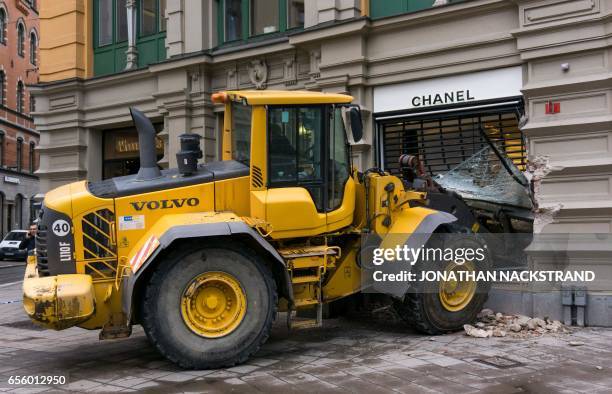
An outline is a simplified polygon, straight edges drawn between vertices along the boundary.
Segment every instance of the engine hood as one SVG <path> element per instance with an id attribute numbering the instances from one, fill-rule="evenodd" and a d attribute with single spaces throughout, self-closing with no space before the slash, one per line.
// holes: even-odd
<path id="1" fill-rule="evenodd" d="M 138 179 L 136 174 L 122 177 L 118 177 L 98 182 L 92 182 L 87 185 L 88 191 L 96 197 L 105 198 L 115 198 L 176 188 L 198 184 L 208 183 L 226 179 L 241 177 L 249 175 L 249 166 L 236 161 L 231 160 L 227 161 L 221 161 L 204 164 L 198 166 L 197 172 L 189 176 L 184 176 L 179 173 L 178 169 L 173 169 L 163 170 L 160 177 L 154 179 L 143 181 Z"/>

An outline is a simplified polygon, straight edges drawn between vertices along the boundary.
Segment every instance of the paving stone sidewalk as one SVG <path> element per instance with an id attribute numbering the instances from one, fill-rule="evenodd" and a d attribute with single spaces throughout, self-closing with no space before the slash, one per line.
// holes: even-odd
<path id="1" fill-rule="evenodd" d="M 140 391 L 166 393 L 182 392 L 299 393 L 497 393 L 612 393 L 612 329 L 593 328 L 577 329 L 570 334 L 558 334 L 529 339 L 497 338 L 480 339 L 468 337 L 461 333 L 433 337 L 420 335 L 395 322 L 365 322 L 361 319 L 335 319 L 325 321 L 325 328 L 288 333 L 282 318 L 277 321 L 270 339 L 256 356 L 243 365 L 221 370 L 189 371 L 181 370 L 159 356 L 138 326 L 131 338 L 112 341 L 98 341 L 98 332 L 74 328 L 59 332 L 40 330 L 28 322 L 22 310 L 20 285 L 0 287 L 0 392 L 113 392 Z M 59 386 L 12 386 L 8 384 L 9 377 L 17 375 L 67 375 L 68 384 Z M 570 342 L 583 344 L 579 346 L 570 346 Z"/>

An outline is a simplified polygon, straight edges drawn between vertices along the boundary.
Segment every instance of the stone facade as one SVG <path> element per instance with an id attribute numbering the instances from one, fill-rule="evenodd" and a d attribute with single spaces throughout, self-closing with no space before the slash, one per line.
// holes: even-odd
<path id="1" fill-rule="evenodd" d="M 451 3 L 417 12 L 370 20 L 362 2 L 351 0 L 306 1 L 304 29 L 261 41 L 218 47 L 216 1 L 189 2 L 168 0 L 167 61 L 142 69 L 101 78 L 61 80 L 39 85 L 32 90 L 37 99 L 36 125 L 41 132 L 41 186 L 43 191 L 77 179 L 101 179 L 101 130 L 130 124 L 128 107 L 133 104 L 164 125 L 165 154 L 160 165 L 174 167 L 179 135 L 186 131 L 202 134 L 206 161 L 219 158 L 219 127 L 222 109 L 210 103 L 211 92 L 227 89 L 307 89 L 352 94 L 364 113 L 365 138 L 353 151 L 355 164 L 362 169 L 377 165 L 377 141 L 373 89 L 379 86 L 450 76 L 467 75 L 483 71 L 511 67 L 522 67 L 522 90 L 525 115 L 521 125 L 527 138 L 530 163 L 539 163 L 536 195 L 539 207 L 534 228 L 538 233 L 612 233 L 612 90 L 610 86 L 612 51 L 608 37 L 612 0 L 529 1 L 477 0 Z M 515 292 L 511 304 L 514 311 L 561 317 L 561 292 Z M 612 285 L 591 292 L 587 323 L 612 325 L 609 314 L 596 313 L 612 305 Z M 610 275 L 610 256 L 603 253 L 579 261 L 585 269 L 607 263 L 604 274 Z M 547 264 L 541 257 L 532 256 L 532 265 Z M 558 112 L 549 114 L 547 108 L 558 102 Z"/>
<path id="2" fill-rule="evenodd" d="M 39 55 L 38 50 L 39 34 L 38 11 L 30 2 L 24 1 L 0 1 L 0 28 L 4 28 L 0 33 L 0 189 L 0 238 L 10 230 L 27 228 L 35 213 L 30 208 L 38 191 L 38 179 L 35 173 L 38 167 L 38 155 L 37 150 L 39 135 L 35 129 L 32 114 L 35 109 L 29 90 L 30 85 L 38 82 L 38 71 Z"/>

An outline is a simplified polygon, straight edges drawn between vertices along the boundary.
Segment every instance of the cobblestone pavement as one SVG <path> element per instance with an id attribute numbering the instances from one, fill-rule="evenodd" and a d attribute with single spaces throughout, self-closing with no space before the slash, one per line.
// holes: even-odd
<path id="1" fill-rule="evenodd" d="M 573 330 L 572 334 L 558 334 L 529 339 L 496 338 L 480 339 L 468 337 L 461 333 L 433 337 L 418 335 L 398 323 L 340 319 L 326 320 L 326 328 L 288 333 L 280 318 L 268 343 L 246 364 L 222 370 L 183 371 L 159 356 L 138 327 L 131 338 L 112 341 L 98 341 L 98 333 L 75 328 L 59 332 L 41 330 L 28 323 L 22 310 L 20 285 L 0 287 L 0 391 L 21 392 L 53 392 L 74 391 L 117 392 L 143 390 L 150 392 L 255 392 L 278 393 L 298 392 L 321 393 L 435 393 L 466 393 L 479 392 L 502 393 L 612 393 L 612 329 L 585 328 Z M 8 384 L 9 377 L 18 375 L 67 375 L 68 384 L 60 386 L 12 386 Z M 502 356 L 517 362 L 515 366 L 500 368 L 481 362 L 496 356 Z"/>

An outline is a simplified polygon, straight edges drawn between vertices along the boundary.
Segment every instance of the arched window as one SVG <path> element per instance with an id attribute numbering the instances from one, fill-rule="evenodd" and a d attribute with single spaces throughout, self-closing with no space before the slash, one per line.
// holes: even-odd
<path id="1" fill-rule="evenodd" d="M 4 71 L 0 70 L 0 106 L 4 106 L 6 101 L 5 99 L 6 93 L 6 75 Z"/>
<path id="2" fill-rule="evenodd" d="M 7 20 L 7 16 L 6 12 L 4 8 L 0 8 L 0 44 L 6 44 L 6 40 Z"/>
<path id="3" fill-rule="evenodd" d="M 0 192 L 0 238 L 4 238 L 4 211 L 5 201 L 5 197 L 4 193 Z"/>
<path id="4" fill-rule="evenodd" d="M 0 168 L 4 166 L 4 149 L 5 137 L 5 133 L 2 131 L 0 131 Z M 2 209 L 1 207 L 0 205 L 0 209 Z"/>
<path id="5" fill-rule="evenodd" d="M 35 144 L 32 140 L 29 144 L 29 170 L 30 174 L 33 174 L 35 170 Z"/>
<path id="6" fill-rule="evenodd" d="M 18 81 L 17 86 L 17 95 L 16 110 L 21 113 L 25 112 L 24 111 L 25 93 L 25 89 L 24 84 L 22 81 Z"/>
<path id="7" fill-rule="evenodd" d="M 16 153 L 16 164 L 17 170 L 18 172 L 22 171 L 23 163 L 23 140 L 22 136 L 17 138 Z"/>
<path id="8" fill-rule="evenodd" d="M 22 57 L 26 56 L 25 55 L 25 27 L 22 23 L 18 23 L 17 27 L 18 31 L 17 40 L 17 47 L 18 55 Z"/>
<path id="9" fill-rule="evenodd" d="M 37 65 L 37 51 L 38 47 L 37 38 L 36 34 L 32 31 L 30 34 L 30 63 L 33 65 Z"/>
<path id="10" fill-rule="evenodd" d="M 38 209 L 37 209 L 39 205 L 35 199 L 35 196 L 32 196 L 29 200 L 29 225 L 33 224 L 34 222 L 37 218 L 38 213 Z"/>
<path id="11" fill-rule="evenodd" d="M 15 197 L 15 219 L 17 226 L 18 229 L 22 229 L 24 228 L 23 217 L 23 206 L 24 198 L 21 194 L 17 194 Z"/>

